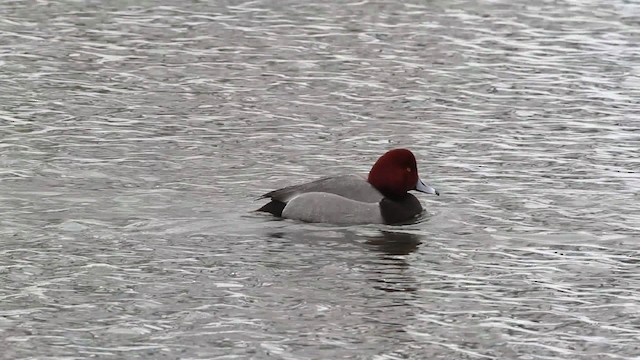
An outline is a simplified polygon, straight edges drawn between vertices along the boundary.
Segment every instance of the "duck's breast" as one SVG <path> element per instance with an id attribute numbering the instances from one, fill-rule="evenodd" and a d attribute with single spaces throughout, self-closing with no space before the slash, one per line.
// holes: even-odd
<path id="1" fill-rule="evenodd" d="M 379 204 L 381 215 L 386 224 L 400 224 L 413 222 L 416 218 L 422 214 L 424 210 L 419 200 L 411 194 L 406 194 L 405 198 L 393 200 L 385 197 Z"/>

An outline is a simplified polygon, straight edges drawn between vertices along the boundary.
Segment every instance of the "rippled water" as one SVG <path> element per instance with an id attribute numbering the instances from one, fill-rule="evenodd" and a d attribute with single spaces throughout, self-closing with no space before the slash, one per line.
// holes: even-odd
<path id="1" fill-rule="evenodd" d="M 550 359 L 617 359 L 638 357 L 640 349 L 640 3 L 622 0 L 438 1 L 228 1 L 202 2 L 50 1 L 0 1 L 0 345 L 2 358 L 175 358 Z M 250 211 L 263 204 L 254 199 L 268 190 L 333 174 L 365 171 L 387 148 L 410 147 L 418 155 L 420 172 L 442 192 L 440 197 L 419 196 L 429 211 L 423 222 L 400 227 L 316 225 L 277 220 Z"/>

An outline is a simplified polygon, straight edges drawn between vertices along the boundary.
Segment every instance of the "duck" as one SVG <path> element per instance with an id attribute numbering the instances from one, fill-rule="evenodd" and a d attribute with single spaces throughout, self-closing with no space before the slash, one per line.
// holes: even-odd
<path id="1" fill-rule="evenodd" d="M 277 217 L 313 223 L 352 224 L 399 224 L 410 223 L 422 214 L 424 210 L 420 201 L 408 191 L 414 191 L 440 196 L 439 192 L 433 187 L 425 183 L 419 176 L 415 156 L 409 149 L 397 148 L 388 151 L 378 158 L 367 175 L 363 174 L 348 174 L 321 178 L 311 182 L 286 187 L 271 191 L 263 195 L 258 199 L 269 199 L 269 202 L 257 210 Z"/>

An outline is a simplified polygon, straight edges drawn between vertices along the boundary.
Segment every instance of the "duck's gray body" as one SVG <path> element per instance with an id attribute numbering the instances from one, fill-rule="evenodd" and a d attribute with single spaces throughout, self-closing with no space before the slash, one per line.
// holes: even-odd
<path id="1" fill-rule="evenodd" d="M 365 176 L 354 174 L 323 178 L 309 183 L 286 187 L 265 194 L 261 198 L 268 198 L 272 201 L 258 210 L 268 212 L 281 217 L 309 222 L 315 222 L 341 224 L 390 224 L 410 221 L 422 213 L 423 209 L 417 198 L 409 193 L 399 199 L 391 199 L 385 196 L 368 182 Z"/>

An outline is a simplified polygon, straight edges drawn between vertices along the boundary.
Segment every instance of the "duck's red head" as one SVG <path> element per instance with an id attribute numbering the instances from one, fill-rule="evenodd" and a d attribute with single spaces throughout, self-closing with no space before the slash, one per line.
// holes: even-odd
<path id="1" fill-rule="evenodd" d="M 381 192 L 383 195 L 394 198 L 400 198 L 405 196 L 409 190 L 414 190 L 439 195 L 437 191 L 431 187 L 424 184 L 420 179 L 414 154 L 410 151 L 406 149 L 394 149 L 387 152 L 376 161 L 369 173 L 368 178 L 368 182 Z"/>

